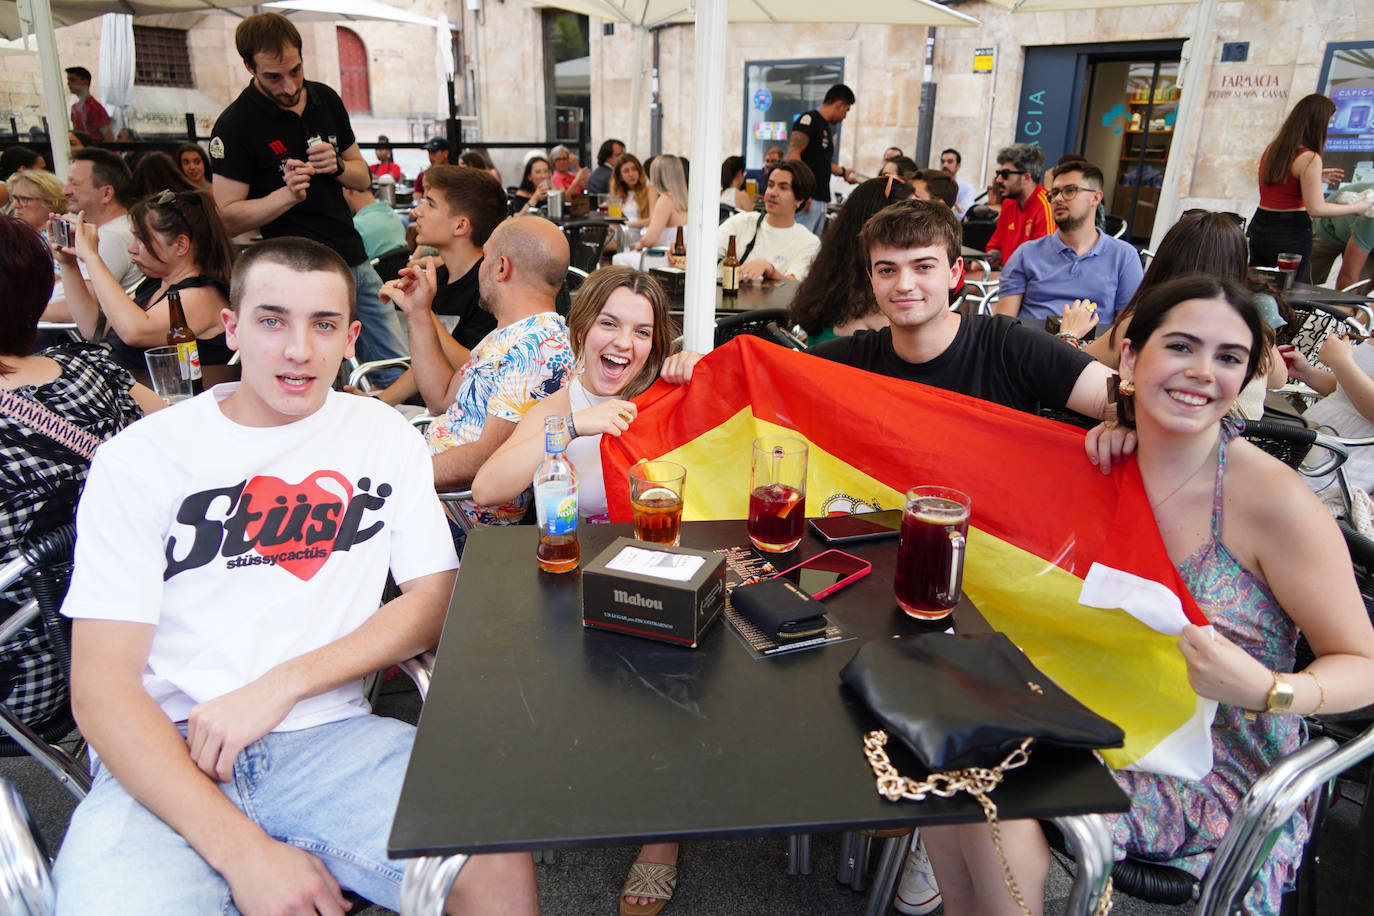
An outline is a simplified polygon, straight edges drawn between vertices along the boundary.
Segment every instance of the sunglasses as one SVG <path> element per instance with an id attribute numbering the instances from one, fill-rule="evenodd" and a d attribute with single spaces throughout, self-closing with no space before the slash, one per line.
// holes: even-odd
<path id="1" fill-rule="evenodd" d="M 997 177 L 1007 181 L 1012 175 L 1019 175 L 1028 174 L 1024 171 L 1003 168 L 1005 169 L 996 170 L 993 174 Z"/>
<path id="2" fill-rule="evenodd" d="M 186 235 L 190 238 L 194 236 L 192 228 L 184 212 L 181 207 L 180 200 L 183 195 L 198 196 L 196 192 L 175 192 L 169 189 L 165 189 L 152 201 L 156 205 L 162 207 L 168 207 L 174 212 L 186 231 Z"/>

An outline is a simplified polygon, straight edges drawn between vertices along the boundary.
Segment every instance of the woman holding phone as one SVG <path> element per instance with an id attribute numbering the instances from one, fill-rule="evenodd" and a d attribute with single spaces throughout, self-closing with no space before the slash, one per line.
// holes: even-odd
<path id="1" fill-rule="evenodd" d="M 1120 393 L 1133 403 L 1140 475 L 1167 552 L 1212 628 L 1185 625 L 1178 643 L 1194 691 L 1219 703 L 1212 726 L 1213 770 L 1198 782 L 1128 770 L 1114 776 L 1133 801 L 1129 813 L 1109 816 L 1116 858 L 1138 856 L 1200 874 L 1205 870 L 1242 797 L 1262 771 L 1306 740 L 1301 716 L 1352 710 L 1374 702 L 1374 636 L 1340 532 L 1312 492 L 1289 468 L 1241 438 L 1225 416 L 1240 389 L 1256 372 L 1264 345 L 1260 317 L 1249 292 L 1234 283 L 1194 274 L 1157 285 L 1139 300 L 1120 351 Z M 1020 912 L 1005 887 L 998 857 L 985 825 L 922 829 L 923 838 L 949 914 Z M 1301 812 L 1285 827 L 1244 901 L 1246 914 L 1277 914 L 1284 890 L 1292 885 L 1310 829 L 1307 815 Z M 1037 821 L 1002 823 L 1002 847 L 1031 910 L 1040 912 L 1050 855 Z M 1302 671 L 1294 671 L 1295 644 L 1301 630 L 1317 659 Z"/>

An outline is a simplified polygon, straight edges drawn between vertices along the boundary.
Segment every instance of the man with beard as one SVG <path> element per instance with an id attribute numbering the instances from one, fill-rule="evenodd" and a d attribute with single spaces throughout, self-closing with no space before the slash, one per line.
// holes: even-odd
<path id="1" fill-rule="evenodd" d="M 1095 166 L 1080 159 L 1057 169 L 1049 194 L 1057 232 L 1019 245 L 1002 270 L 996 312 L 1039 323 L 1049 316 L 1061 316 L 1066 306 L 1080 299 L 1096 304 L 1096 317 L 1104 327 L 1110 325 L 1118 311 L 1126 305 L 1141 282 L 1143 272 L 1139 255 L 1133 246 L 1097 230 L 1094 219 L 1097 206 L 1102 197 L 1103 173 Z"/>
<path id="2" fill-rule="evenodd" d="M 275 12 L 248 16 L 236 27 L 235 45 L 253 80 L 217 120 L 209 148 L 216 206 L 231 235 L 259 228 L 264 238 L 298 236 L 321 242 L 343 256 L 355 278 L 357 315 L 363 326 L 357 347 L 362 361 L 405 357 L 406 349 L 396 312 L 377 298 L 382 282 L 371 265 L 342 193 L 342 185 L 362 191 L 370 188 L 371 175 L 358 147 L 347 113 L 339 96 L 329 86 L 304 79 L 300 34 L 291 22 Z M 400 370 L 393 370 L 380 380 L 392 381 Z"/>

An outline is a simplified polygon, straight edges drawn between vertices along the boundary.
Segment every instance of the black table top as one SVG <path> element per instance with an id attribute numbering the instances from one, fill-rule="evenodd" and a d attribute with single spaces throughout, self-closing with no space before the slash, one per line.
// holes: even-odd
<path id="1" fill-rule="evenodd" d="M 557 576 L 539 572 L 534 562 L 535 527 L 480 529 L 470 534 L 389 843 L 389 853 L 397 857 L 621 845 L 658 840 L 817 832 L 982 820 L 981 808 L 969 796 L 892 804 L 878 797 L 860 740 L 876 722 L 837 677 L 863 641 L 944 626 L 910 622 L 896 606 L 891 590 L 896 540 L 852 546 L 875 565 L 872 574 L 824 600 L 828 611 L 858 639 L 781 657 L 754 660 L 722 617 L 694 650 L 581 626 L 579 573 Z M 1011 773 L 993 795 L 1003 819 L 1127 810 L 1128 802 L 1106 769 L 1085 752 L 1038 747 L 1027 766 Z M 684 524 L 683 544 L 710 548 L 746 542 L 743 521 Z M 631 528 L 627 524 L 580 527 L 584 563 Z M 809 533 L 797 550 L 774 561 L 780 570 L 826 548 Z M 924 775 L 913 757 L 894 740 L 888 750 L 903 775 Z M 960 629 L 978 628 L 981 619 L 970 604 L 960 615 Z"/>
<path id="2" fill-rule="evenodd" d="M 749 311 L 759 309 L 788 309 L 800 284 L 795 279 L 742 284 L 736 294 L 725 296 L 717 282 L 715 288 L 716 312 Z M 680 316 L 685 308 L 685 295 L 678 293 L 669 293 L 667 297 L 670 312 Z"/>

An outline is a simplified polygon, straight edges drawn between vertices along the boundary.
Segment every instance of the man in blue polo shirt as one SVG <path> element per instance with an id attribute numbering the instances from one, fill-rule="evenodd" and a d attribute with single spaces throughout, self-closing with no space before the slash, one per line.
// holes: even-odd
<path id="1" fill-rule="evenodd" d="M 1090 300 L 1097 305 L 1097 315 L 1102 327 L 1108 326 L 1133 295 L 1141 281 L 1143 272 L 1139 255 L 1134 246 L 1100 232 L 1095 225 L 1096 208 L 1103 195 L 1103 173 L 1087 161 L 1073 161 L 1056 171 L 1049 195 L 1057 231 L 1017 247 L 1002 270 L 996 311 L 1038 324 L 1051 315 L 1061 316 L 1065 306 L 1077 300 Z"/>

